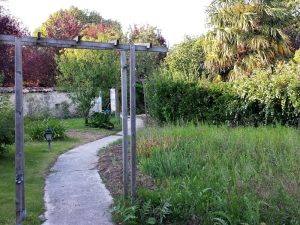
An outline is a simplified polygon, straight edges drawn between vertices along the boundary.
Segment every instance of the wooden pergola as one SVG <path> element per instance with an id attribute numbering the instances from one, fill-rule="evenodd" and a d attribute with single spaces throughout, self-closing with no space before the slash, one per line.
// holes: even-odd
<path id="1" fill-rule="evenodd" d="M 66 40 L 47 38 L 42 38 L 39 32 L 38 37 L 21 37 L 10 35 L 0 35 L 0 44 L 15 45 L 15 142 L 16 150 L 15 154 L 16 186 L 16 225 L 22 225 L 22 220 L 26 217 L 25 196 L 25 189 L 24 185 L 25 181 L 24 170 L 25 170 L 24 139 L 24 126 L 23 103 L 23 81 L 22 58 L 22 46 L 56 47 L 61 48 L 87 49 L 100 50 L 117 50 L 121 51 L 121 73 L 122 95 L 122 124 L 123 140 L 122 144 L 123 154 L 123 173 L 124 195 L 128 197 L 129 189 L 128 156 L 128 127 L 127 120 L 128 116 L 127 97 L 127 68 L 126 51 L 130 51 L 130 112 L 131 134 L 130 146 L 131 154 L 131 196 L 134 200 L 136 196 L 136 96 L 135 57 L 135 52 L 138 51 L 164 53 L 168 52 L 166 47 L 152 47 L 151 43 L 143 44 L 120 44 L 118 40 L 107 43 L 94 42 L 88 41 L 81 41 L 79 36 L 78 36 L 72 40 Z"/>

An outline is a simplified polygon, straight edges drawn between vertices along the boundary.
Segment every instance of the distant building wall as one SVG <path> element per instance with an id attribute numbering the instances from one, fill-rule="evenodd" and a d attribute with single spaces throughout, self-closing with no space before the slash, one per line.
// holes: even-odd
<path id="1" fill-rule="evenodd" d="M 52 88 L 23 88 L 24 97 L 23 102 L 24 111 L 24 115 L 27 115 L 31 117 L 48 116 L 60 117 L 64 118 L 69 117 L 73 117 L 77 115 L 76 105 L 72 101 L 69 96 L 67 92 L 59 92 Z M 15 96 L 13 88 L 0 88 L 0 93 L 2 94 L 9 95 L 10 102 L 15 106 Z"/>

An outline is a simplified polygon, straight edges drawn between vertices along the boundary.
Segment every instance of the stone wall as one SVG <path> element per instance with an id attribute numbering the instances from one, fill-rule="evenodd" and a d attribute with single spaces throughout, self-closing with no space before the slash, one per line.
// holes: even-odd
<path id="1" fill-rule="evenodd" d="M 24 109 L 24 115 L 27 115 L 31 117 L 51 116 L 64 118 L 69 117 L 73 117 L 77 115 L 76 107 L 66 92 L 59 92 L 52 88 L 29 88 L 27 89 L 23 89 L 24 97 L 23 103 Z M 5 95 L 9 95 L 10 102 L 15 106 L 15 96 L 13 88 L 0 88 L 0 93 Z"/>

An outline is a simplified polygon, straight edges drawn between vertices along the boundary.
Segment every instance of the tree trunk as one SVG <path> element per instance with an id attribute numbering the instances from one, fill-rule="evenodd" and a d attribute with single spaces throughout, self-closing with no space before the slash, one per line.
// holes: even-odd
<path id="1" fill-rule="evenodd" d="M 119 92 L 120 91 L 117 85 L 116 84 L 115 91 L 116 106 L 116 110 L 115 114 L 117 121 L 118 126 L 121 122 L 120 119 L 120 102 L 119 95 L 120 97 Z"/>

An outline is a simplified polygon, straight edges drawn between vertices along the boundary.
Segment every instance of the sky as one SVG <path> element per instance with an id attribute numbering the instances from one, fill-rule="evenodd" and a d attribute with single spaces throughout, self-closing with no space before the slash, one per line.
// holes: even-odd
<path id="1" fill-rule="evenodd" d="M 185 36 L 197 36 L 206 32 L 207 28 L 206 8 L 213 0 L 153 0 L 149 1 L 143 0 L 79 0 L 42 0 L 8 0 L 5 4 L 10 11 L 10 13 L 22 21 L 25 26 L 32 32 L 44 22 L 48 18 L 50 14 L 60 9 L 66 9 L 73 5 L 81 9 L 85 9 L 97 11 L 106 19 L 111 19 L 119 21 L 126 32 L 129 26 L 135 24 L 140 25 L 147 24 L 155 26 L 161 30 L 162 35 L 166 38 L 169 45 L 170 46 L 183 41 Z"/>

